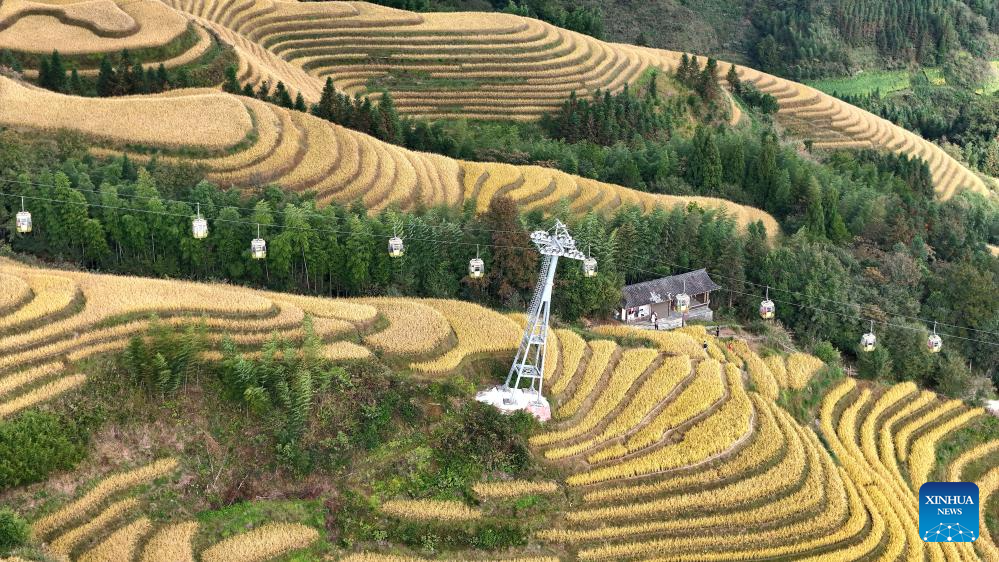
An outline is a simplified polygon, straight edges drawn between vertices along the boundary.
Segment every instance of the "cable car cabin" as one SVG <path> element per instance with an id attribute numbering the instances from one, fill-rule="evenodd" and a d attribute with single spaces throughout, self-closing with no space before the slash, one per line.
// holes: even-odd
<path id="1" fill-rule="evenodd" d="M 469 276 L 474 279 L 478 279 L 483 277 L 484 273 L 484 261 L 478 258 L 470 259 L 469 266 Z"/>
<path id="2" fill-rule="evenodd" d="M 589 257 L 584 259 L 582 265 L 583 269 L 583 273 L 585 277 L 595 277 L 597 273 L 598 264 L 596 258 Z"/>
<path id="3" fill-rule="evenodd" d="M 195 239 L 204 239 L 208 237 L 208 224 L 206 219 L 200 217 L 193 219 L 192 224 L 192 234 Z"/>
<path id="4" fill-rule="evenodd" d="M 686 317 L 687 321 L 696 320 L 713 321 L 713 312 L 710 308 L 710 293 L 721 288 L 710 278 L 705 269 L 685 273 L 623 287 L 623 298 L 619 309 L 616 314 L 619 320 L 625 323 L 641 327 L 654 329 L 658 323 L 658 329 L 672 329 L 682 326 L 684 313 L 677 312 L 677 299 L 685 292 L 688 297 Z M 653 313 L 656 319 L 653 323 Z"/>
<path id="5" fill-rule="evenodd" d="M 256 238 L 251 241 L 251 257 L 256 260 L 261 260 L 267 257 L 266 241 L 260 238 Z"/>
<path id="6" fill-rule="evenodd" d="M 25 234 L 32 232 L 32 217 L 30 212 L 24 211 L 20 211 L 15 215 L 16 223 L 16 230 L 18 233 Z"/>
<path id="7" fill-rule="evenodd" d="M 861 349 L 865 352 L 871 352 L 875 350 L 877 343 L 877 338 L 873 332 L 868 332 L 863 335 L 861 339 L 860 344 Z"/>
<path id="8" fill-rule="evenodd" d="M 395 258 L 403 256 L 404 252 L 404 245 L 402 239 L 398 237 L 391 237 L 388 243 L 388 252 L 391 257 Z"/>
<path id="9" fill-rule="evenodd" d="M 927 342 L 927 348 L 930 353 L 939 353 L 942 349 L 943 343 L 942 338 L 938 335 L 934 333 L 929 336 Z"/>
<path id="10" fill-rule="evenodd" d="M 775 316 L 776 308 L 774 302 L 768 299 L 761 302 L 759 312 L 761 318 L 767 320 L 773 319 Z"/>

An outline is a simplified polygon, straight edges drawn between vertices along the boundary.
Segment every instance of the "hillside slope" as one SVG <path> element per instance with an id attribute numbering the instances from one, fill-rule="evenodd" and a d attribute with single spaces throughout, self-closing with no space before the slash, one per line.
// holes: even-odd
<path id="1" fill-rule="evenodd" d="M 313 92 L 317 86 L 268 54 L 292 63 L 319 80 L 332 76 L 338 88 L 351 93 L 390 90 L 401 112 L 425 118 L 533 119 L 558 107 L 573 91 L 588 95 L 600 89 L 616 91 L 633 82 L 649 68 L 674 69 L 681 53 L 604 42 L 535 20 L 499 13 L 412 13 L 357 2 L 334 2 L 312 5 L 211 0 L 195 3 L 168 0 L 171 4 L 222 31 L 235 42 L 250 40 L 268 51 L 241 57 L 241 81 L 282 80 L 293 88 Z M 986 185 L 972 172 L 934 145 L 891 123 L 809 87 L 739 66 L 742 77 L 779 98 L 779 116 L 790 125 L 804 124 L 793 129 L 820 148 L 878 148 L 920 157 L 929 163 L 940 198 L 947 199 L 961 188 L 987 193 Z"/>
<path id="2" fill-rule="evenodd" d="M 110 155 L 127 152 L 138 161 L 146 161 L 157 151 L 162 161 L 182 161 L 205 167 L 208 177 L 224 186 L 256 187 L 275 182 L 290 190 L 316 192 L 320 203 L 335 201 L 348 204 L 361 199 L 369 210 L 379 210 L 394 204 L 406 209 L 419 205 L 459 205 L 471 199 L 483 211 L 496 196 L 509 195 L 525 209 L 550 209 L 565 199 L 573 212 L 609 213 L 627 204 L 646 210 L 694 203 L 704 208 L 724 210 L 742 226 L 762 220 L 771 236 L 780 232 L 774 217 L 756 209 L 710 197 L 656 195 L 574 176 L 548 168 L 457 161 L 442 156 L 410 151 L 309 115 L 245 97 L 209 91 L 175 91 L 165 95 L 118 98 L 86 98 L 63 95 L 37 89 L 0 77 L 0 124 L 35 130 L 73 130 L 101 141 L 93 152 Z"/>
<path id="3" fill-rule="evenodd" d="M 239 59 L 239 78 L 243 83 L 281 82 L 310 101 L 316 101 L 326 77 L 332 77 L 338 88 L 352 94 L 390 90 L 401 113 L 426 118 L 536 119 L 555 108 L 574 91 L 585 96 L 600 90 L 616 91 L 637 80 L 648 68 L 674 69 L 681 53 L 604 42 L 533 19 L 498 13 L 413 13 L 361 2 L 276 2 L 272 0 L 163 0 L 234 47 Z M 741 76 L 779 98 L 779 119 L 803 140 L 813 141 L 816 148 L 876 148 L 922 158 L 928 162 L 940 197 L 946 199 L 962 189 L 990 193 L 982 179 L 934 145 L 891 123 L 816 90 L 745 67 L 738 67 Z M 80 34 L 81 26 L 41 16 L 26 16 L 33 27 L 46 27 L 36 49 L 68 48 L 98 52 L 114 51 L 89 30 L 90 38 Z M 18 25 L 16 13 L 9 18 L 14 24 L 0 34 L 0 47 Z M 149 34 L 148 26 L 135 33 L 140 37 Z"/>
<path id="4" fill-rule="evenodd" d="M 961 560 L 988 559 L 998 552 L 984 523 L 977 543 L 924 543 L 918 534 L 916 489 L 930 479 L 967 479 L 981 483 L 983 506 L 997 490 L 996 441 L 957 444 L 939 465 L 937 452 L 954 433 L 985 422 L 984 411 L 919 390 L 910 382 L 886 388 L 849 378 L 833 383 L 820 404 L 817 428 L 799 423 L 778 404 L 777 396 L 805 389 L 823 366 L 816 358 L 801 354 L 761 358 L 740 339 L 716 339 L 697 326 L 670 332 L 651 332 L 616 326 L 598 327 L 588 342 L 572 330 L 554 330 L 548 385 L 555 418 L 530 439 L 532 450 L 566 475 L 556 488 L 572 499 L 567 511 L 551 518 L 530 542 L 562 559 L 610 560 L 682 557 L 686 560 L 758 559 L 811 557 Z M 0 325 L 0 418 L 46 402 L 87 382 L 76 370 L 86 358 L 122 350 L 130 336 L 145 333 L 154 312 L 165 324 L 202 323 L 214 343 L 226 334 L 248 351 L 260 347 L 273 335 L 300 342 L 307 314 L 323 342 L 322 353 L 331 360 L 395 358 L 421 378 L 442 379 L 467 360 L 487 353 L 509 361 L 518 342 L 523 315 L 504 316 L 469 302 L 408 299 L 325 299 L 270 293 L 235 287 L 101 275 L 34 268 L 3 260 L 0 264 L 3 321 Z M 111 504 L 117 493 L 159 476 L 191 469 L 183 456 L 150 464 L 109 478 L 76 501 L 33 522 L 37 536 L 60 537 L 47 547 L 67 556 L 93 544 L 112 551 L 135 548 L 137 541 L 111 539 L 172 529 L 164 523 L 144 523 L 137 529 L 117 521 L 122 513 L 156 509 L 133 497 Z M 56 534 L 84 512 L 94 514 L 106 507 L 100 523 Z M 534 488 L 551 491 L 552 483 L 530 482 L 509 484 L 513 497 Z M 346 560 L 398 560 L 373 554 L 348 556 Z M 459 553 L 453 559 L 478 559 L 478 553 Z M 495 501 L 480 491 L 483 508 Z M 190 528 L 181 543 L 188 544 L 196 530 Z"/>

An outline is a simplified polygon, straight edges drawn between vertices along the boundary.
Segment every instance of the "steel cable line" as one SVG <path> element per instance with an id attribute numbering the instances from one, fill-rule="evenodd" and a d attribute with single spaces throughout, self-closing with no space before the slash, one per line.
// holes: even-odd
<path id="1" fill-rule="evenodd" d="M 180 203 L 189 205 L 193 207 L 199 204 L 204 205 L 210 204 L 197 201 L 192 201 L 169 199 L 161 197 L 151 197 L 133 194 L 116 193 L 118 197 L 154 201 L 158 201 L 166 203 Z M 51 184 L 0 178 L 0 182 L 39 187 L 49 187 L 54 188 L 59 186 Z M 517 233 L 518 231 L 511 230 L 493 229 L 474 227 L 463 227 L 463 230 L 491 233 Z M 300 207 L 302 212 L 311 216 L 325 219 L 330 218 L 321 213 Z M 104 195 L 100 190 L 86 189 L 75 187 L 70 187 L 75 191 L 97 195 Z M 250 213 L 255 212 L 255 208 L 225 205 L 221 208 L 230 208 Z M 427 228 L 444 229 L 447 225 L 433 225 L 427 224 Z M 272 213 L 284 215 L 289 211 L 273 209 Z"/>
<path id="2" fill-rule="evenodd" d="M 944 322 L 927 320 L 919 317 L 910 316 L 896 312 L 886 311 L 890 315 L 905 319 L 929 324 L 935 322 L 942 326 L 970 331 L 999 337 L 999 333 Z M 742 283 L 762 289 L 767 289 L 792 295 L 801 298 L 805 298 L 800 292 L 732 277 L 716 272 L 714 277 Z M 181 200 L 176 200 L 135 195 L 126 195 L 118 193 L 120 197 L 149 200 L 158 200 L 162 202 L 181 203 L 193 206 L 201 203 Z M 464 232 L 505 233 L 515 233 L 519 231 L 462 226 L 460 230 Z M 58 187 L 56 185 L 20 180 L 0 179 L 3 182 L 42 187 Z M 844 306 L 859 307 L 856 303 L 845 302 L 816 295 L 807 297 Z M 412 240 L 438 242 L 466 245 L 475 245 L 467 242 L 449 242 L 438 240 L 407 237 Z M 663 261 L 662 263 L 684 273 L 696 270 L 686 268 L 677 264 Z M 448 225 L 423 224 L 421 228 L 441 230 L 447 229 Z M 300 210 L 311 216 L 325 219 L 329 217 L 317 212 L 305 209 Z M 99 190 L 72 188 L 76 191 L 98 195 L 103 195 Z M 229 206 L 225 207 L 248 212 L 255 212 L 256 208 Z M 140 209 L 122 207 L 118 209 L 140 212 L 152 212 Z M 287 227 L 271 224 L 265 226 L 293 229 L 302 229 L 299 227 Z M 486 244 L 486 246 L 515 248 L 517 246 Z M 330 232 L 343 232 L 341 231 L 309 227 L 315 230 Z M 659 273 L 633 269 L 649 275 L 663 275 Z M 272 213 L 285 215 L 288 211 L 272 210 Z M 225 219 L 210 219 L 221 222 L 239 222 Z M 114 208 L 91 203 L 91 207 Z M 27 198 L 41 199 L 37 197 L 23 196 Z M 524 249 L 534 249 L 525 245 Z M 1 193 L 0 195 L 15 195 Z"/>
<path id="3" fill-rule="evenodd" d="M 25 195 L 24 196 L 0 192 L 0 196 L 15 197 L 42 201 L 141 213 L 187 219 L 192 218 L 185 214 L 126 207 L 119 207 L 85 202 L 80 202 Z M 783 300 L 770 298 L 771 300 L 790 306 L 833 314 L 863 322 L 872 320 L 878 324 L 916 331 L 919 328 L 872 319 L 859 314 L 849 314 Z M 310 227 L 297 227 L 273 224 L 262 224 L 251 220 L 213 219 L 213 221 L 251 226 L 264 226 L 281 229 L 333 233 L 349 235 L 360 233 L 335 229 Z M 467 246 L 482 246 L 530 251 L 536 251 L 533 246 L 485 244 L 433 238 L 407 237 L 407 239 L 434 243 Z M 992 346 L 999 346 L 999 343 L 969 338 L 941 332 L 940 334 L 947 337 Z M 623 270 L 650 275 L 660 275 L 659 273 L 647 271 L 636 267 L 618 266 Z M 992 332 L 957 325 L 941 324 L 947 326 L 992 335 L 999 335 Z M 934 322 L 923 319 L 888 313 L 887 316 L 905 319 L 915 319 L 928 325 Z M 739 294 L 756 298 L 762 298 L 759 294 L 748 293 L 725 287 L 726 290 Z M 862 305 L 826 299 L 859 310 Z M 387 238 L 383 235 L 363 232 L 359 234 L 375 239 Z M 760 287 L 765 285 L 746 282 L 748 284 Z M 800 297 L 801 295 L 792 291 L 784 291 Z M 732 279 L 726 276 L 720 275 L 718 277 Z"/>

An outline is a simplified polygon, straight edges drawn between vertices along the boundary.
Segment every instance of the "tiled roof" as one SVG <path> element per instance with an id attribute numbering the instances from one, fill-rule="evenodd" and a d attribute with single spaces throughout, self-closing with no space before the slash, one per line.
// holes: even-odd
<path id="1" fill-rule="evenodd" d="M 681 293 L 685 290 L 687 294 L 694 295 L 710 292 L 721 288 L 708 275 L 705 269 L 702 269 L 685 273 L 623 287 L 623 307 L 628 308 L 666 301 L 673 295 Z"/>

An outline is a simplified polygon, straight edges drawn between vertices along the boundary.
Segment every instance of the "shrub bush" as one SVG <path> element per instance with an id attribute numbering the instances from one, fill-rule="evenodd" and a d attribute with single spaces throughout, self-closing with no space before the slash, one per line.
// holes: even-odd
<path id="1" fill-rule="evenodd" d="M 53 471 L 73 468 L 86 454 L 86 433 L 72 420 L 63 416 L 40 411 L 29 411 L 11 420 L 0 422 L 0 492 L 13 487 L 44 480 Z"/>
<path id="2" fill-rule="evenodd" d="M 8 550 L 26 544 L 30 535 L 30 527 L 28 523 L 11 509 L 6 507 L 0 509 L 0 551 Z"/>

